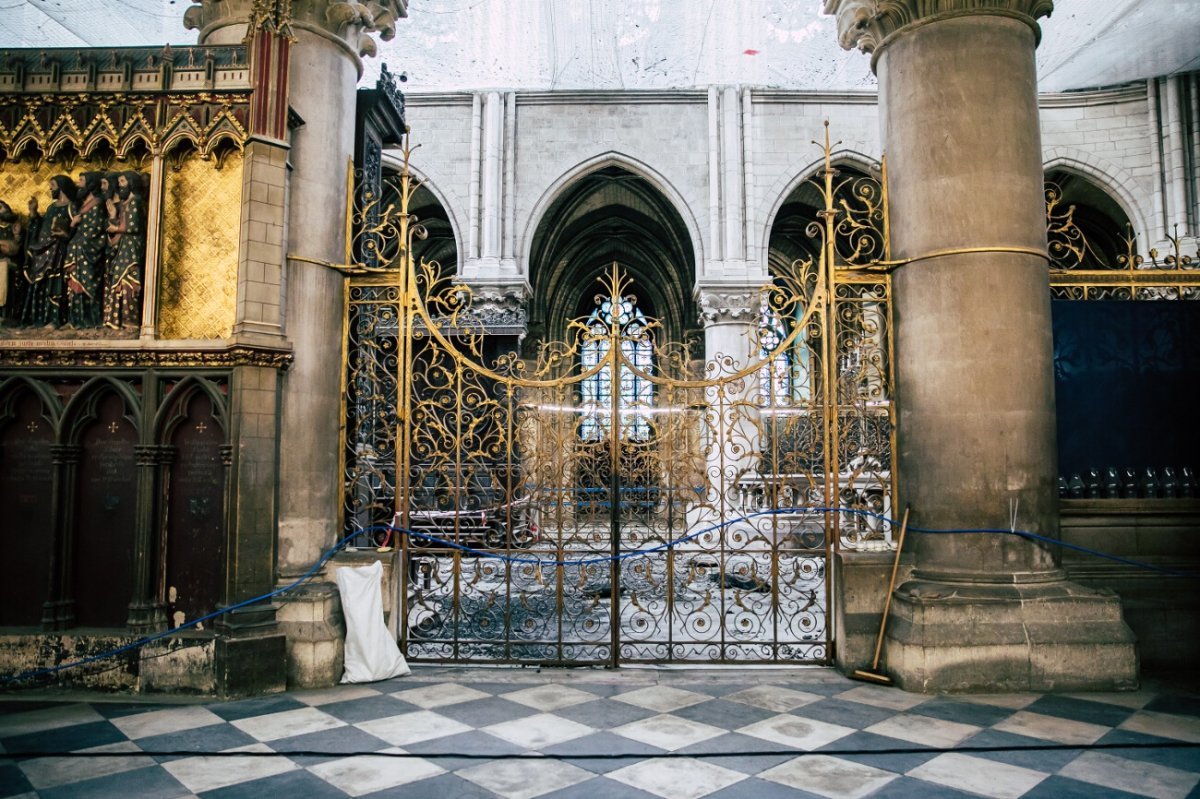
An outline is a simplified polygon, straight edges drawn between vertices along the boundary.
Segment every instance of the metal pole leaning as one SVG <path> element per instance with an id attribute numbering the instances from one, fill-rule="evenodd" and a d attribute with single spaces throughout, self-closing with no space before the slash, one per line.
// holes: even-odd
<path id="1" fill-rule="evenodd" d="M 891 685 L 893 681 L 890 677 L 879 670 L 879 665 L 892 595 L 894 588 L 906 532 L 909 513 L 909 509 L 906 505 L 903 517 L 894 560 L 885 600 L 883 612 L 871 667 L 865 670 L 859 669 L 851 673 L 851 678 L 883 685 Z"/>

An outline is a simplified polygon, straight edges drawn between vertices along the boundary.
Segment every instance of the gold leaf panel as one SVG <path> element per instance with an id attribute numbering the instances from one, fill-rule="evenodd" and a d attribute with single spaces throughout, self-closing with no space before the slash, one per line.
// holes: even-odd
<path id="1" fill-rule="evenodd" d="M 229 337 L 235 320 L 242 179 L 242 155 L 236 152 L 230 154 L 219 169 L 215 160 L 189 158 L 178 171 L 168 169 L 164 191 L 158 327 L 160 337 L 171 339 L 216 339 Z"/>
<path id="2" fill-rule="evenodd" d="M 23 220 L 27 219 L 27 203 L 31 196 L 37 198 L 40 209 L 44 210 L 50 202 L 48 187 L 48 181 L 51 176 L 64 173 L 62 165 L 44 162 L 37 164 L 30 160 L 6 161 L 0 169 L 0 199 L 4 200 Z"/>

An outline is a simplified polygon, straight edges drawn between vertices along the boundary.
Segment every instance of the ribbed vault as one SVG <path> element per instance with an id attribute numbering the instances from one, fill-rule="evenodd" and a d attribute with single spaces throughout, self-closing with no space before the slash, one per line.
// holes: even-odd
<path id="1" fill-rule="evenodd" d="M 590 313 L 598 287 L 595 279 L 616 262 L 634 281 L 633 291 L 643 312 L 662 321 L 668 338 L 677 341 L 695 324 L 696 311 L 691 292 L 695 277 L 695 258 L 684 220 L 667 198 L 646 180 L 621 167 L 610 166 L 585 175 L 564 190 L 549 207 L 535 231 L 531 253 L 530 279 L 533 295 L 530 311 L 531 330 L 551 341 L 562 337 L 567 320 Z"/>

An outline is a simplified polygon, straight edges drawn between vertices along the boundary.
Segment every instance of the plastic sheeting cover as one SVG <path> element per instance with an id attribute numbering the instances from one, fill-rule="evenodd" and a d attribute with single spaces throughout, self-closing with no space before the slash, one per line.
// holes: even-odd
<path id="1" fill-rule="evenodd" d="M 341 567 L 336 572 L 335 579 L 340 592 L 346 625 L 345 660 L 342 683 L 371 682 L 409 674 L 410 669 L 385 625 L 382 604 L 382 564 L 377 561 L 371 565 L 362 567 Z"/>

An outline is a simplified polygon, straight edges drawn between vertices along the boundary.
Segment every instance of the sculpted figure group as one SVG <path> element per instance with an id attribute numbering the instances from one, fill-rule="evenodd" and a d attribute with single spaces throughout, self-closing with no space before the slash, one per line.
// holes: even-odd
<path id="1" fill-rule="evenodd" d="M 142 282 L 145 253 L 146 204 L 142 173 L 134 171 L 112 172 L 87 171 L 73 181 L 65 175 L 56 175 L 49 180 L 50 203 L 41 211 L 36 197 L 28 199 L 28 218 L 23 220 L 6 202 L 0 200 L 0 311 L 8 324 L 53 329 L 63 327 L 77 329 L 104 327 L 115 329 L 136 327 L 140 323 Z"/>

